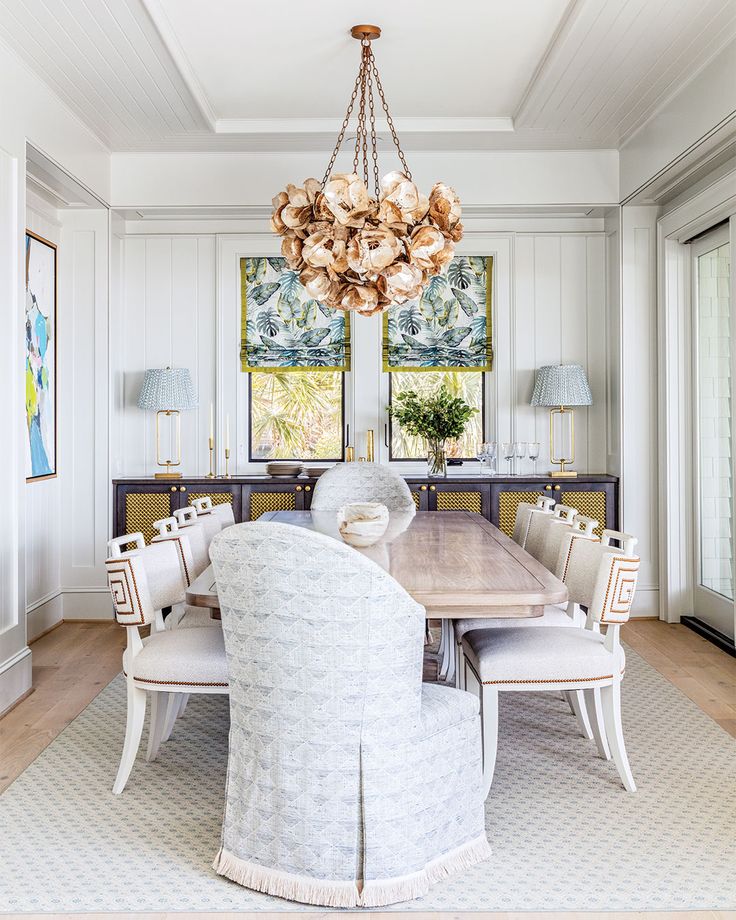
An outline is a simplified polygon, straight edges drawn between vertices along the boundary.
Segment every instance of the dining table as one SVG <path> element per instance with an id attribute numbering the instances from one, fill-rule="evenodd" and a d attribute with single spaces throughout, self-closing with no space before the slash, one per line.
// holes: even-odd
<path id="1" fill-rule="evenodd" d="M 480 618 L 516 618 L 541 616 L 545 606 L 563 603 L 568 599 L 567 587 L 537 560 L 480 514 L 461 511 L 429 511 L 415 513 L 391 511 L 386 532 L 373 546 L 354 549 L 381 565 L 426 611 L 426 616 L 433 619 Z M 335 511 L 270 511 L 260 516 L 258 522 L 273 522 L 298 526 L 322 533 L 342 541 Z M 185 595 L 188 605 L 208 608 L 214 618 L 219 618 L 219 601 L 214 573 L 210 565 L 191 583 Z"/>

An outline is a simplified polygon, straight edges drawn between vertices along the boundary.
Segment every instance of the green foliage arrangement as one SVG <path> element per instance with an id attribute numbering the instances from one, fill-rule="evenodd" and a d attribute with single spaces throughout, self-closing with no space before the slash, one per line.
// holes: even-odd
<path id="1" fill-rule="evenodd" d="M 398 424 L 410 435 L 422 437 L 430 441 L 440 441 L 461 437 L 468 421 L 478 410 L 470 406 L 464 399 L 452 395 L 444 384 L 433 394 L 421 397 L 413 390 L 408 390 L 395 396 L 392 405 L 388 407 L 388 411 Z"/>

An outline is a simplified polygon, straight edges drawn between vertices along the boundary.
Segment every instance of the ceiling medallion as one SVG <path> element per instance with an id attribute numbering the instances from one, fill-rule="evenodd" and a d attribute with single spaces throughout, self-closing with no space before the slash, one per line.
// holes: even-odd
<path id="1" fill-rule="evenodd" d="M 399 142 L 379 76 L 371 44 L 381 33 L 376 25 L 356 25 L 350 33 L 362 43 L 360 67 L 337 141 L 322 181 L 309 177 L 301 187 L 290 184 L 273 199 L 272 230 L 283 237 L 281 251 L 291 269 L 299 271 L 300 280 L 310 296 L 328 306 L 369 315 L 419 297 L 429 277 L 440 273 L 454 256 L 454 244 L 462 238 L 461 205 L 454 189 L 438 181 L 428 197 L 416 188 Z M 379 177 L 374 90 L 379 98 L 402 168 Z M 331 173 L 357 102 L 357 130 L 352 173 Z M 374 195 L 369 193 L 372 175 Z"/>

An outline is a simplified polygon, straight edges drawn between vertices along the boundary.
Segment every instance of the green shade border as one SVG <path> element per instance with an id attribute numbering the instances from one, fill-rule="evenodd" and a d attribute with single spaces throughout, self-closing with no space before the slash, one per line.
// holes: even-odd
<path id="1" fill-rule="evenodd" d="M 250 256 L 239 258 L 240 276 L 241 318 L 240 341 L 240 352 L 241 372 L 248 373 L 287 373 L 308 371 L 313 372 L 349 372 L 351 368 L 351 329 L 350 314 L 345 311 L 345 339 L 344 343 L 345 357 L 344 363 L 339 366 L 252 366 L 247 363 L 246 333 L 247 325 L 247 276 L 245 262 L 249 259 L 268 258 L 265 256 Z"/>
<path id="2" fill-rule="evenodd" d="M 493 333 L 492 310 L 493 274 L 493 256 L 486 256 L 486 263 L 486 361 L 483 365 L 470 367 L 444 366 L 440 365 L 430 366 L 394 366 L 389 364 L 388 319 L 388 310 L 383 313 L 382 336 L 382 371 L 387 373 L 398 372 L 436 372 L 441 371 L 464 372 L 491 372 L 493 368 Z M 461 254 L 459 258 L 468 258 L 474 254 Z"/>

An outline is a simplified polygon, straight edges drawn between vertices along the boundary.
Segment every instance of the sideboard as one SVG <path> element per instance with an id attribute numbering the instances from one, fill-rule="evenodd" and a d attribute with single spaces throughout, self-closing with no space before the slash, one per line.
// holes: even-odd
<path id="1" fill-rule="evenodd" d="M 440 480 L 418 475 L 405 475 L 418 511 L 468 511 L 481 514 L 506 533 L 512 535 L 517 506 L 522 501 L 535 501 L 539 496 L 546 495 L 600 521 L 599 533 L 603 527 L 616 529 L 618 525 L 618 478 L 604 474 L 581 474 L 575 479 L 559 480 L 543 476 L 486 476 L 453 473 Z M 154 536 L 153 523 L 188 505 L 197 497 L 210 496 L 214 503 L 230 502 L 237 522 L 255 520 L 268 510 L 309 510 L 316 479 L 302 477 L 286 479 L 255 475 L 224 480 L 192 477 L 166 481 L 149 478 L 114 479 L 114 536 L 136 532 L 142 532 L 147 542 Z"/>

